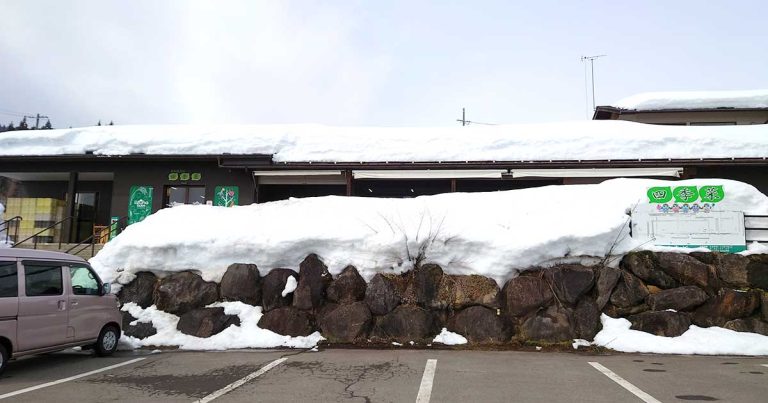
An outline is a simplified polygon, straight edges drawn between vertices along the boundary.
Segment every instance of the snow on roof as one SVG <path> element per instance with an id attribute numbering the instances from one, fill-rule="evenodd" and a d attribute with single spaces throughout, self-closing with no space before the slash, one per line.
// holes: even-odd
<path id="1" fill-rule="evenodd" d="M 638 94 L 620 100 L 611 106 L 621 109 L 643 111 L 675 109 L 703 109 L 736 108 L 752 109 L 757 108 L 768 108 L 768 89 L 761 90 L 729 91 L 701 91 L 679 92 L 651 92 Z"/>
<path id="2" fill-rule="evenodd" d="M 131 154 L 170 155 L 271 154 L 275 162 L 388 162 L 601 160 L 620 159 L 760 158 L 768 156 L 768 125 L 700 127 L 661 126 L 622 121 L 580 121 L 540 124 L 428 128 L 360 127 L 335 127 L 319 125 L 251 125 L 195 126 L 191 125 L 109 126 L 54 130 L 20 131 L 0 133 L 0 156 L 57 155 L 73 155 L 91 153 L 99 155 L 127 155 Z"/>

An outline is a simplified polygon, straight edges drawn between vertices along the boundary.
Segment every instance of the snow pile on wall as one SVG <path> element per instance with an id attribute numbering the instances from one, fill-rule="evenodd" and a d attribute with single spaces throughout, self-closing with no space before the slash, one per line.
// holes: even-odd
<path id="1" fill-rule="evenodd" d="M 219 281 L 228 265 L 235 263 L 255 263 L 263 276 L 273 268 L 283 267 L 294 269 L 310 252 L 319 255 L 334 276 L 351 263 L 368 282 L 377 272 L 402 272 L 411 269 L 416 259 L 437 263 L 449 274 L 477 274 L 492 278 L 501 284 L 522 270 L 538 265 L 546 265 L 564 257 L 605 256 L 616 241 L 613 254 L 622 254 L 639 247 L 650 247 L 628 236 L 628 209 L 647 199 L 646 192 L 650 186 L 723 184 L 726 197 L 719 207 L 725 210 L 738 210 L 753 214 L 768 214 L 768 198 L 750 185 L 734 181 L 715 179 L 678 181 L 674 182 L 640 179 L 614 179 L 595 185 L 555 186 L 489 193 L 456 193 L 405 199 L 382 199 L 333 196 L 290 200 L 230 208 L 207 206 L 181 206 L 159 211 L 140 223 L 130 226 L 90 261 L 103 279 L 124 284 L 130 282 L 138 271 L 166 272 L 196 270 L 208 281 Z"/>
<path id="2" fill-rule="evenodd" d="M 579 121 L 542 124 L 424 128 L 333 127 L 320 125 L 247 125 L 213 126 L 170 125 L 162 126 L 110 126 L 0 133 L 0 155 L 55 155 L 70 154 L 125 155 L 139 153 L 151 155 L 184 154 L 267 154 L 278 162 L 322 161 L 332 162 L 490 161 L 575 160 L 699 158 L 760 158 L 768 156 L 768 125 L 701 127 L 649 125 L 623 121 Z"/>
<path id="3" fill-rule="evenodd" d="M 768 355 L 768 337 L 754 333 L 738 332 L 718 327 L 712 327 L 704 328 L 693 325 L 684 333 L 677 337 L 665 337 L 630 329 L 631 324 L 629 320 L 622 318 L 612 318 L 604 314 L 601 317 L 603 328 L 595 337 L 593 344 L 618 351 L 627 352 L 670 354 L 727 355 Z"/>
<path id="4" fill-rule="evenodd" d="M 612 105 L 617 108 L 629 110 L 691 109 L 741 108 L 768 108 L 768 89 L 764 90 L 730 91 L 702 91 L 680 92 L 655 92 L 643 93 L 622 99 Z"/>

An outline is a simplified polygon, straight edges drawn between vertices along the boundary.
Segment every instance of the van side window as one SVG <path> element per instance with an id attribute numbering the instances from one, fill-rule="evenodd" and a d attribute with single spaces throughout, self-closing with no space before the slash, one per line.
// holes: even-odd
<path id="1" fill-rule="evenodd" d="M 70 271 L 73 295 L 100 295 L 100 289 L 98 281 L 91 270 L 89 268 L 81 266 L 79 267 L 75 266 L 71 266 Z"/>
<path id="2" fill-rule="evenodd" d="M 18 289 L 17 266 L 16 262 L 0 262 L 0 298 L 7 297 L 18 297 Z"/>
<path id="3" fill-rule="evenodd" d="M 36 265 L 25 265 L 25 274 L 26 296 L 40 296 L 63 295 L 62 268 L 60 265 Z"/>

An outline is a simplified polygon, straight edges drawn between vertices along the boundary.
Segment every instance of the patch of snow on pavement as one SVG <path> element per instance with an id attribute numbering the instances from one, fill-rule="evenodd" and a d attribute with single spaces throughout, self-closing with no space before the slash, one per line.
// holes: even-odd
<path id="1" fill-rule="evenodd" d="M 440 343 L 446 345 L 458 345 L 467 344 L 467 339 L 463 336 L 453 332 L 448 331 L 447 328 L 442 328 L 441 332 L 433 339 L 433 343 Z"/>
<path id="2" fill-rule="evenodd" d="M 665 337 L 630 329 L 631 323 L 626 319 L 620 318 L 614 319 L 602 313 L 601 320 L 603 328 L 595 337 L 593 344 L 618 351 L 627 352 L 670 354 L 727 355 L 768 355 L 768 336 L 751 333 L 739 332 L 717 327 L 703 328 L 693 325 L 679 337 Z"/>
<path id="3" fill-rule="evenodd" d="M 286 284 L 281 294 L 282 297 L 286 297 L 286 296 L 296 290 L 297 284 L 296 278 L 293 276 L 289 276 L 286 281 Z"/>
<path id="4" fill-rule="evenodd" d="M 130 313 L 140 322 L 151 322 L 157 331 L 155 335 L 142 339 L 138 339 L 123 335 L 120 342 L 130 348 L 135 348 L 147 346 L 176 346 L 184 350 L 219 350 L 249 348 L 272 348 L 276 347 L 309 348 L 316 346 L 323 338 L 318 331 L 306 337 L 295 337 L 279 335 L 269 330 L 259 328 L 257 324 L 262 315 L 261 308 L 245 304 L 241 302 L 219 302 L 209 305 L 209 307 L 223 307 L 226 315 L 237 315 L 241 322 L 240 326 L 232 325 L 223 331 L 208 338 L 200 338 L 184 334 L 175 329 L 180 317 L 158 310 L 154 305 L 144 309 L 134 303 L 124 303 L 122 310 Z"/>

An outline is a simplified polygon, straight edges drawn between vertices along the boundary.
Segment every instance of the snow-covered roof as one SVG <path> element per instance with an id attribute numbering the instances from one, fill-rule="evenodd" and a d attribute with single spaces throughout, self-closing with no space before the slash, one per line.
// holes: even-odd
<path id="1" fill-rule="evenodd" d="M 319 125 L 244 125 L 210 126 L 177 125 L 131 126 L 108 126 L 53 130 L 21 131 L 0 133 L 0 156 L 112 155 L 117 156 L 136 154 L 157 155 L 251 155 L 255 154 L 270 155 L 275 162 L 448 162 L 483 161 L 563 161 L 639 159 L 768 158 L 768 125 L 721 126 L 713 127 L 662 126 L 612 120 L 608 121 L 587 121 L 540 124 L 430 128 L 360 127 L 335 127 Z"/>
<path id="2" fill-rule="evenodd" d="M 760 90 L 728 91 L 701 91 L 679 92 L 650 92 L 634 95 L 620 100 L 611 105 L 616 108 L 626 110 L 644 111 L 665 110 L 681 110 L 718 109 L 727 108 L 748 109 L 768 108 L 768 89 Z"/>

